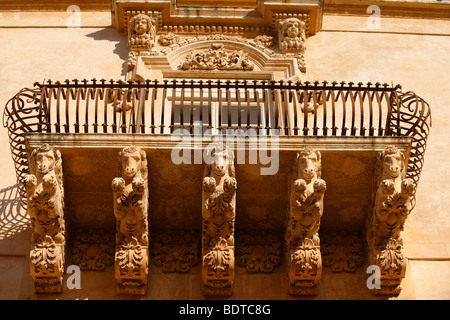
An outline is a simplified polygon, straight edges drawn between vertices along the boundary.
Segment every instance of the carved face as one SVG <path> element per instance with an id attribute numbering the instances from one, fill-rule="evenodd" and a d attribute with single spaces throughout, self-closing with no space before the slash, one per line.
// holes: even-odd
<path id="1" fill-rule="evenodd" d="M 227 165 L 228 167 L 226 152 L 221 151 L 214 154 L 214 162 L 211 164 L 211 168 L 212 172 L 218 176 L 224 176 L 227 171 Z"/>
<path id="2" fill-rule="evenodd" d="M 148 27 L 148 23 L 147 19 L 143 18 L 139 18 L 135 20 L 135 28 L 134 28 L 136 33 L 140 35 L 142 35 L 146 33 L 149 26 Z"/>
<path id="3" fill-rule="evenodd" d="M 56 222 L 57 222 L 55 218 L 50 218 L 46 210 L 39 210 L 36 217 L 36 226 L 39 233 L 43 234 L 47 234 L 55 226 Z"/>
<path id="4" fill-rule="evenodd" d="M 51 151 L 42 152 L 38 152 L 36 155 L 36 166 L 37 170 L 40 174 L 44 175 L 50 172 L 54 169 L 55 163 L 55 156 L 53 150 L 49 150 Z"/>
<path id="5" fill-rule="evenodd" d="M 291 38 L 294 38 L 299 37 L 300 33 L 300 23 L 296 21 L 290 21 L 286 23 L 285 30 L 285 35 Z"/>
<path id="6" fill-rule="evenodd" d="M 404 156 L 401 152 L 397 152 L 392 154 L 387 154 L 384 156 L 383 167 L 383 171 L 391 178 L 395 178 L 399 177 L 402 173 L 404 161 Z"/>
<path id="7" fill-rule="evenodd" d="M 140 172 L 140 169 L 142 165 L 141 159 L 141 155 L 139 151 L 136 151 L 131 153 L 127 153 L 122 156 L 122 173 L 123 177 L 130 178 L 130 179 L 135 177 L 138 172 Z"/>
<path id="8" fill-rule="evenodd" d="M 319 151 L 314 151 L 311 150 L 307 151 L 303 151 L 298 154 L 298 177 L 301 177 L 308 181 L 318 177 L 318 171 L 320 167 L 321 155 Z"/>

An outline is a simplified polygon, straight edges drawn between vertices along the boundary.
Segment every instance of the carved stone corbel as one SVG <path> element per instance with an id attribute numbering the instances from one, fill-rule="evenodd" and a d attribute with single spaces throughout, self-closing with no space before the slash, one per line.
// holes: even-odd
<path id="1" fill-rule="evenodd" d="M 294 164 L 289 187 L 289 207 L 286 234 L 287 263 L 288 267 L 289 285 L 289 293 L 295 295 L 314 295 L 318 293 L 317 285 L 322 273 L 322 262 L 320 248 L 319 230 L 321 218 L 323 213 L 323 199 L 326 189 L 326 185 L 325 181 L 321 179 L 321 152 L 305 148 L 297 154 Z"/>
<path id="2" fill-rule="evenodd" d="M 405 275 L 406 269 L 406 258 L 403 252 L 403 241 L 400 235 L 407 217 L 413 208 L 411 202 L 414 190 L 414 185 L 412 179 L 406 179 L 406 170 L 405 157 L 402 152 L 393 146 L 389 146 L 378 154 L 377 160 L 376 185 L 375 201 L 373 211 L 368 215 L 366 231 L 367 253 L 367 257 L 369 265 L 374 265 L 379 267 L 381 272 L 380 289 L 374 289 L 375 294 L 395 295 L 399 294 L 401 290 L 401 282 Z"/>
<path id="3" fill-rule="evenodd" d="M 33 289 L 35 293 L 61 293 L 64 272 L 65 256 L 65 244 L 64 195 L 62 165 L 62 160 L 60 152 L 53 149 L 49 144 L 44 144 L 39 148 L 33 150 L 30 156 L 29 167 L 30 174 L 26 176 L 25 181 L 27 196 L 27 210 L 31 220 L 31 224 L 34 230 L 32 236 L 32 248 L 30 254 L 30 272 L 34 282 Z"/>
<path id="4" fill-rule="evenodd" d="M 278 37 L 279 47 L 283 54 L 294 54 L 297 59 L 299 68 L 301 72 L 306 72 L 306 65 L 304 55 L 306 48 L 306 43 L 305 22 L 297 18 L 289 18 L 279 22 Z"/>
<path id="5" fill-rule="evenodd" d="M 116 230 L 115 269 L 115 276 L 117 283 L 116 290 L 117 294 L 128 294 L 145 295 L 147 291 L 148 262 L 148 173 L 146 153 L 138 148 L 131 146 L 123 149 L 119 154 L 119 160 L 121 176 L 112 180 L 114 212 L 117 221 Z"/>
<path id="6" fill-rule="evenodd" d="M 235 178 L 234 157 L 233 153 L 218 143 L 209 153 L 210 164 L 206 166 L 204 174 L 202 197 L 203 201 L 202 216 L 202 272 L 203 290 L 205 295 L 231 295 L 234 278 L 235 247 L 234 238 L 234 227 L 236 211 L 236 195 L 237 183 Z"/>

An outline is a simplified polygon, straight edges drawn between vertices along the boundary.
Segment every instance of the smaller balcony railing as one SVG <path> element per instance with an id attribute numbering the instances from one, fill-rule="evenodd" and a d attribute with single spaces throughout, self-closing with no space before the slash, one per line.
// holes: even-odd
<path id="1" fill-rule="evenodd" d="M 176 80 L 135 82 L 93 80 L 35 83 L 34 88 L 24 88 L 7 102 L 4 112 L 3 123 L 8 128 L 11 150 L 21 195 L 26 195 L 22 180 L 28 172 L 24 133 L 52 133 L 99 134 L 103 133 L 132 134 L 176 134 L 178 129 L 193 134 L 196 126 L 201 128 L 202 132 L 214 134 L 214 130 L 232 129 L 251 130 L 258 135 L 309 136 L 351 136 L 372 137 L 389 136 L 412 137 L 412 143 L 407 174 L 417 185 L 423 164 L 427 138 L 431 124 L 430 106 L 413 92 L 402 92 L 400 86 L 390 86 L 386 84 L 321 82 L 229 81 Z"/>

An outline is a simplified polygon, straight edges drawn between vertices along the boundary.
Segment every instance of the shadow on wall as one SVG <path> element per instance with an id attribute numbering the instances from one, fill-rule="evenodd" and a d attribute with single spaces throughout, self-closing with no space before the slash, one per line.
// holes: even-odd
<path id="1" fill-rule="evenodd" d="M 20 206 L 20 195 L 17 188 L 17 184 L 0 190 L 0 240 L 6 239 L 11 237 L 17 233 L 29 228 L 30 224 L 30 220 L 26 210 Z"/>
<path id="2" fill-rule="evenodd" d="M 115 42 L 115 48 L 113 51 L 114 54 L 118 55 L 121 60 L 123 61 L 122 68 L 121 76 L 125 77 L 127 72 L 127 65 L 128 51 L 127 36 L 125 33 L 121 33 L 112 27 L 108 27 L 92 33 L 86 35 L 86 36 L 99 41 L 108 41 Z"/>

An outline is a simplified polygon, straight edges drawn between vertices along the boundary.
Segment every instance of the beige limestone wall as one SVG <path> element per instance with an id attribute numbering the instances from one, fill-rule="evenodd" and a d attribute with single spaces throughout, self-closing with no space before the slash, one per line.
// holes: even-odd
<path id="1" fill-rule="evenodd" d="M 447 167 L 450 156 L 447 139 L 450 135 L 450 111 L 447 107 L 450 96 L 448 85 L 450 81 L 450 32 L 441 26 L 448 26 L 448 22 L 402 19 L 380 21 L 383 30 L 367 32 L 364 25 L 366 19 L 327 15 L 324 19 L 324 30 L 307 40 L 306 60 L 308 64 L 308 78 L 314 80 L 400 83 L 406 91 L 414 91 L 431 105 L 433 122 L 417 197 L 417 205 L 408 220 L 404 234 L 405 248 L 409 261 L 407 275 L 399 299 L 450 299 L 450 293 L 448 289 L 450 248 L 449 188 L 450 172 Z M 17 29 L 17 21 L 4 22 L 0 32 L 0 104 L 2 105 L 23 87 L 31 87 L 35 81 L 93 78 L 124 79 L 127 53 L 126 36 L 107 26 L 103 14 L 89 23 L 96 28 L 68 29 L 64 27 L 46 28 L 27 27 Z M 6 129 L 0 126 L 0 148 L 2 156 L 0 163 L 0 299 L 82 298 L 115 299 L 113 271 L 101 273 L 82 273 L 84 283 L 81 291 L 67 291 L 61 296 L 36 296 L 31 291 L 31 280 L 28 269 L 28 257 L 30 233 L 26 214 L 18 209 L 18 197 L 14 187 L 16 182 Z M 194 269 L 189 275 L 163 274 L 151 266 L 155 273 L 151 275 L 148 299 L 203 298 L 199 292 L 200 273 Z M 268 299 L 287 298 L 285 269 L 281 268 L 272 276 L 247 274 L 242 270 L 237 270 L 237 280 L 246 282 L 245 286 L 238 283 L 233 298 L 250 299 L 261 298 L 259 292 L 267 292 Z M 361 269 L 356 275 L 324 273 L 319 299 L 374 298 L 365 287 L 366 274 Z M 29 16 L 25 26 L 39 26 L 45 16 Z"/>

